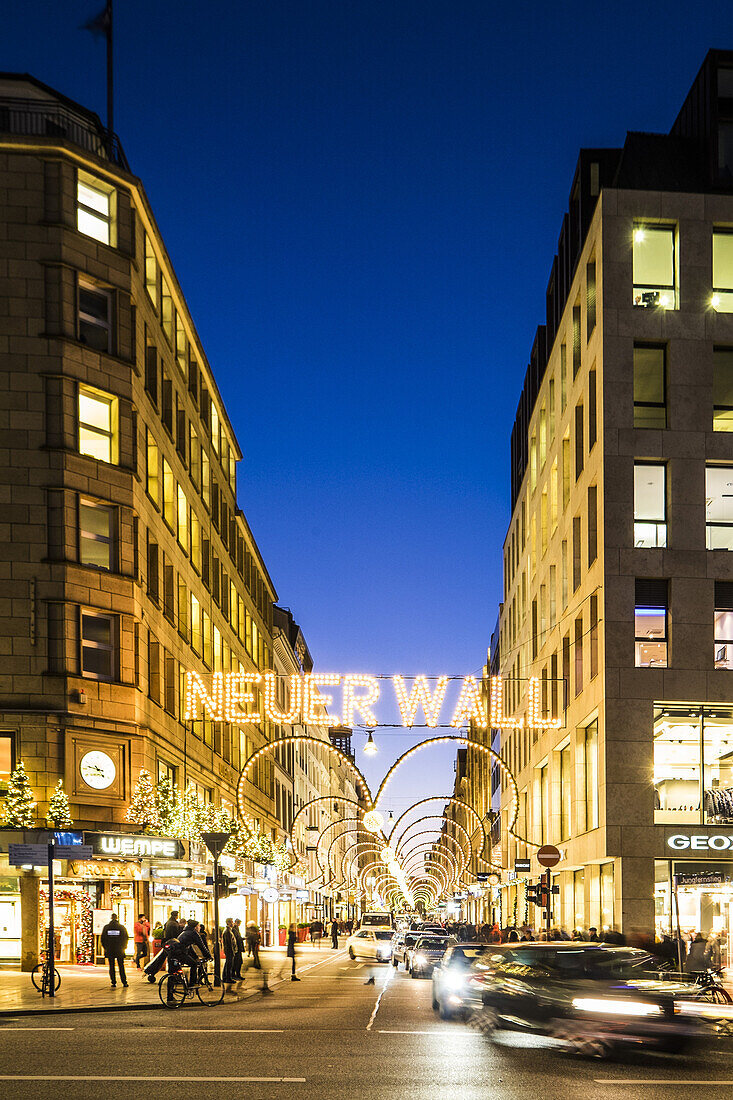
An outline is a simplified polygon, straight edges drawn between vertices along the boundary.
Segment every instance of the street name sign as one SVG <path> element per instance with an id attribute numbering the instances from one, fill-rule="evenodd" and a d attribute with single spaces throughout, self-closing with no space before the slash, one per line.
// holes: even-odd
<path id="1" fill-rule="evenodd" d="M 514 866 L 515 873 L 525 873 L 531 871 L 531 859 L 515 859 Z"/>

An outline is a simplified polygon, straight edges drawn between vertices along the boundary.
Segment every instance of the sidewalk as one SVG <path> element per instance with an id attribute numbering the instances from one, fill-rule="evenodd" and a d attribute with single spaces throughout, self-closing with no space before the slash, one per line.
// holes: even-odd
<path id="1" fill-rule="evenodd" d="M 111 988 L 107 966 L 79 966 L 56 964 L 61 977 L 61 985 L 54 998 L 42 997 L 32 984 L 30 973 L 14 969 L 0 969 L 0 1018 L 29 1015 L 62 1014 L 79 1011 L 97 1012 L 156 1009 L 161 1008 L 157 982 L 152 985 L 131 960 L 126 960 L 127 989 L 118 982 L 116 989 Z M 238 994 L 225 994 L 224 1003 L 234 1003 L 260 992 L 260 971 L 250 970 L 247 974 L 245 983 Z M 285 962 L 285 948 L 261 948 L 262 961 L 267 972 L 273 971 L 278 975 Z M 314 962 L 320 957 L 325 958 L 329 952 L 325 945 L 319 949 L 306 944 L 298 945 L 298 960 Z"/>

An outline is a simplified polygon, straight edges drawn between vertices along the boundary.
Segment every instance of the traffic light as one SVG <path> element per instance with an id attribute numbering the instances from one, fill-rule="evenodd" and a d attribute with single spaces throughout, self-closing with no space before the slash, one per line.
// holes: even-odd
<path id="1" fill-rule="evenodd" d="M 541 882 L 535 885 L 527 885 L 527 898 L 529 902 L 546 910 L 548 903 L 548 895 L 546 883 Z"/>
<path id="2" fill-rule="evenodd" d="M 218 876 L 217 885 L 217 897 L 220 899 L 224 898 L 236 892 L 237 887 L 233 879 L 226 875 L 220 872 Z"/>

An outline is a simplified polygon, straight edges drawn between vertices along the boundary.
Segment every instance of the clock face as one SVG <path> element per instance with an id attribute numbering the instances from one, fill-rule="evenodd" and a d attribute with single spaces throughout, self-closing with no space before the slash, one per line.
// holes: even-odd
<path id="1" fill-rule="evenodd" d="M 100 790 L 108 788 L 114 781 L 116 774 L 116 768 L 113 760 L 105 752 L 98 750 L 92 750 L 84 754 L 80 762 L 80 773 L 85 783 L 92 788 Z"/>

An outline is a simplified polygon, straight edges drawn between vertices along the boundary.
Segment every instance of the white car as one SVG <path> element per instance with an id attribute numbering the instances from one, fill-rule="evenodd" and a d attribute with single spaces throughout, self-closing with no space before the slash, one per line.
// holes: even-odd
<path id="1" fill-rule="evenodd" d="M 366 928 L 358 931 L 350 936 L 346 943 L 349 956 L 352 960 L 360 958 L 386 962 L 391 961 L 393 934 L 391 930 L 374 930 Z"/>

